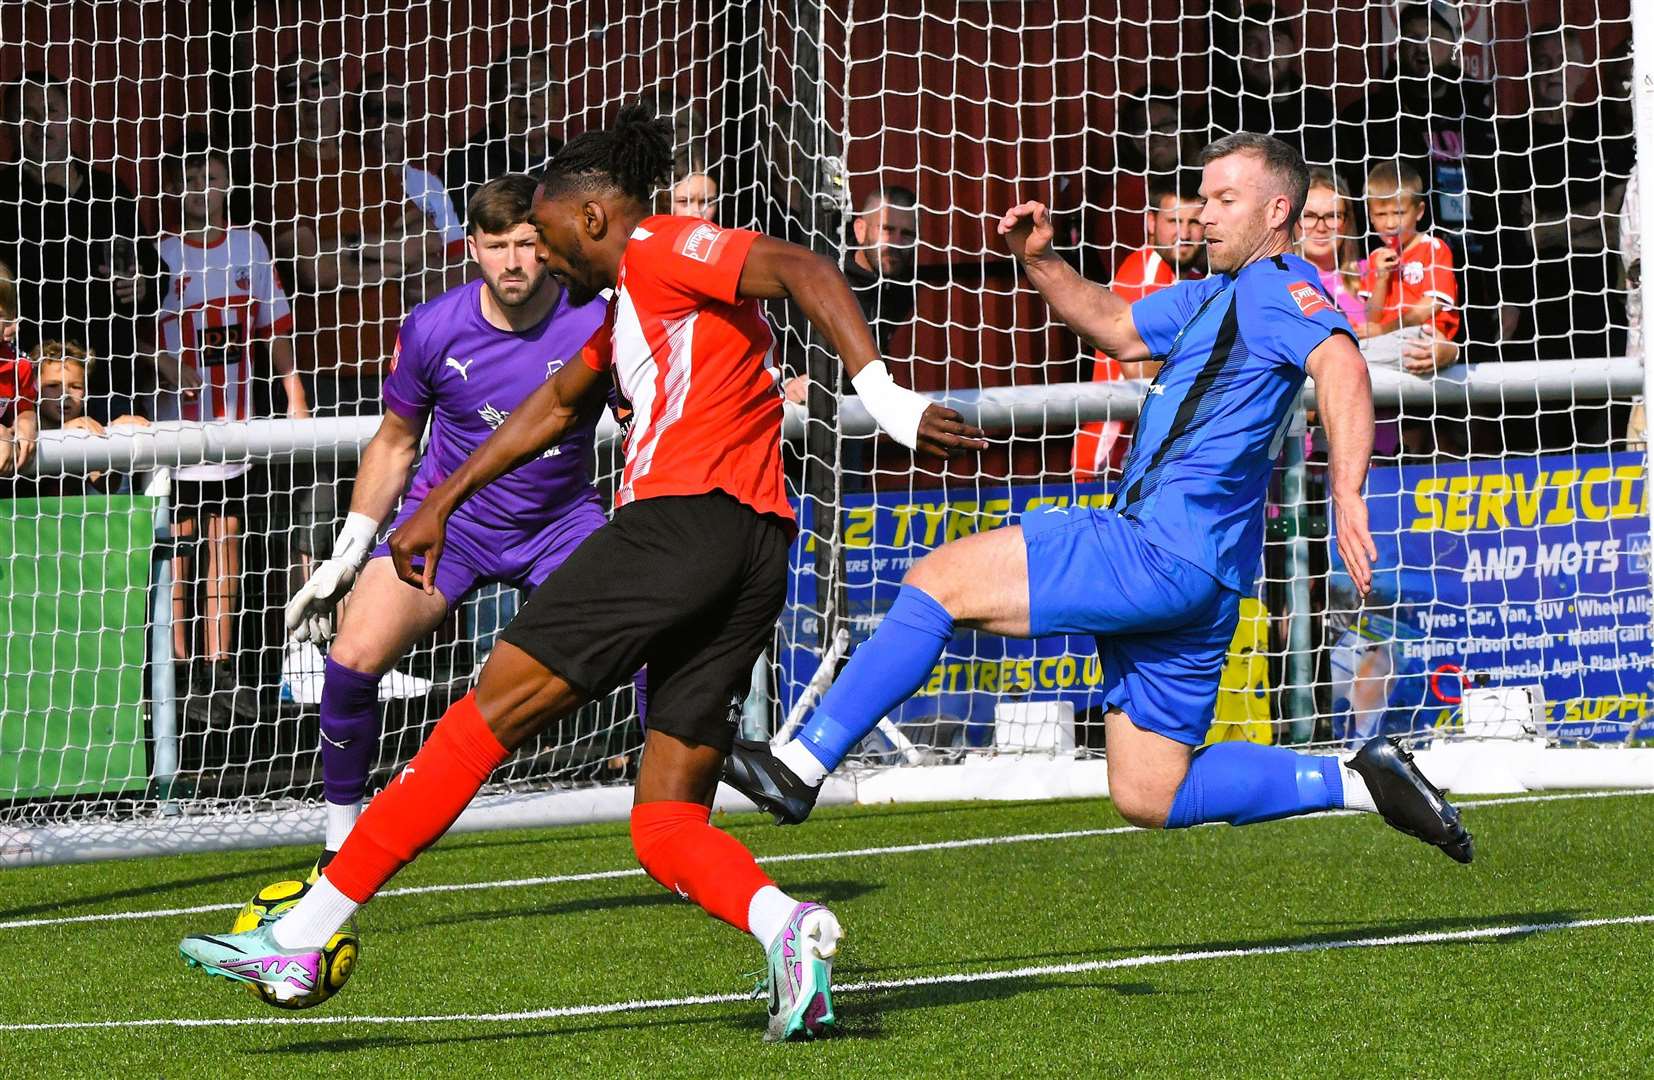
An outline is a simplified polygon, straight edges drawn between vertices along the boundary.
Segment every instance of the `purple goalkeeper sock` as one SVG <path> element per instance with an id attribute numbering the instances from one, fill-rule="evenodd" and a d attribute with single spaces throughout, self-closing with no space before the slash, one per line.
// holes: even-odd
<path id="1" fill-rule="evenodd" d="M 379 746 L 381 724 L 377 696 L 381 676 L 354 671 L 328 657 L 325 662 L 323 691 L 320 704 L 324 795 L 327 802 L 344 805 L 353 805 L 362 801 L 366 791 L 369 773 Z"/>
<path id="2" fill-rule="evenodd" d="M 937 601 L 919 589 L 904 585 L 874 634 L 859 647 L 797 738 L 829 772 L 891 711 L 921 687 L 954 633 L 954 619 Z"/>

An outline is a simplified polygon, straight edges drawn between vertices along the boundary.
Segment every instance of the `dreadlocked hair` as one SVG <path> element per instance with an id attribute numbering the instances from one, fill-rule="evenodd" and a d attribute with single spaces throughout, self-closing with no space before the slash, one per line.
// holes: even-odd
<path id="1" fill-rule="evenodd" d="M 639 102 L 622 107 L 608 129 L 585 132 L 566 143 L 546 166 L 542 187 L 549 197 L 595 185 L 609 186 L 646 206 L 650 204 L 656 191 L 670 180 L 674 159 L 672 126 L 656 117 L 653 106 Z"/>

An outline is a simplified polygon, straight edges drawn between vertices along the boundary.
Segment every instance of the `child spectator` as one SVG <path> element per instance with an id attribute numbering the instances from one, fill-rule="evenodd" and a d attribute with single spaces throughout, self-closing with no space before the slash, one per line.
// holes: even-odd
<path id="1" fill-rule="evenodd" d="M 179 370 L 192 374 L 181 385 L 199 384 L 198 391 L 182 391 L 160 411 L 165 419 L 240 422 L 253 417 L 254 345 L 266 342 L 272 367 L 284 386 L 289 418 L 309 416 L 304 388 L 295 370 L 288 303 L 265 244 L 254 231 L 228 227 L 229 161 L 197 134 L 175 149 L 165 164 L 166 190 L 178 213 L 180 232 L 162 238 L 157 248 L 173 279 L 160 315 L 161 348 Z M 207 541 L 206 593 L 202 650 L 195 653 L 188 610 L 195 591 L 191 557 L 175 557 L 174 628 L 176 657 L 197 657 L 190 674 L 191 692 L 211 697 L 217 712 L 227 700 L 232 711 L 245 720 L 257 717 L 252 695 L 237 694 L 233 660 L 233 628 L 238 602 L 240 566 L 239 542 L 250 462 L 189 465 L 174 472 L 175 535 L 191 542 L 203 533 Z"/>
<path id="2" fill-rule="evenodd" d="M 106 427 L 87 413 L 88 386 L 94 359 L 85 349 L 73 342 L 53 340 L 40 343 L 34 357 L 39 389 L 38 413 L 41 430 L 81 431 L 100 436 L 106 434 Z M 119 485 L 120 474 L 93 472 L 83 477 L 67 475 L 36 478 L 30 486 L 30 494 L 41 496 L 74 496 L 114 491 Z M 111 420 L 109 426 L 149 426 L 149 421 L 141 416 L 126 414 Z"/>
<path id="3" fill-rule="evenodd" d="M 1401 162 L 1382 162 L 1368 173 L 1367 202 L 1370 225 L 1384 244 L 1368 257 L 1360 282 L 1359 294 L 1366 304 L 1366 320 L 1373 335 L 1412 326 L 1434 327 L 1444 338 L 1453 339 L 1459 327 L 1458 292 L 1452 251 L 1445 242 L 1418 228 L 1426 210 L 1423 181 L 1413 167 Z"/>
<path id="4" fill-rule="evenodd" d="M 680 178 L 660 196 L 661 212 L 677 216 L 698 217 L 713 221 L 719 192 L 716 178 L 698 168 L 692 168 L 680 174 Z"/>
<path id="5" fill-rule="evenodd" d="M 32 457 L 38 430 L 36 403 L 38 396 L 31 360 L 17 351 L 18 307 L 15 277 L 9 267 L 0 262 L 0 476 L 8 476 L 24 466 Z"/>

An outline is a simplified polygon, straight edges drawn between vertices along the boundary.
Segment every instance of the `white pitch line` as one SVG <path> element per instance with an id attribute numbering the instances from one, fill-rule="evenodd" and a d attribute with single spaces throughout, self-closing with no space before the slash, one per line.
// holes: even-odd
<path id="1" fill-rule="evenodd" d="M 982 837 L 854 849 L 774 855 L 756 858 L 759 863 L 804 862 L 946 850 L 1103 836 L 1142 831 L 1130 826 Z M 643 876 L 641 867 L 527 878 L 413 886 L 383 890 L 378 897 L 417 895 L 449 892 L 532 887 Z M 241 903 L 216 903 L 186 907 L 102 913 L 75 916 L 14 920 L 0 923 L 0 930 L 85 923 L 170 917 L 239 909 Z"/>
<path id="2" fill-rule="evenodd" d="M 787 863 L 926 852 L 1034 842 L 1080 839 L 1145 831 L 1131 826 L 971 838 L 833 851 L 797 853 L 758 857 L 758 863 Z M 421 895 L 451 892 L 534 887 L 643 876 L 642 868 L 632 868 L 524 878 L 401 887 L 382 891 L 378 897 Z M 193 906 L 6 921 L 0 923 L 0 930 L 117 921 L 164 918 L 240 909 L 241 903 L 213 903 Z M 1459 809 L 1481 809 L 1515 804 L 1648 795 L 1654 794 L 1654 788 L 1608 791 L 1576 792 L 1489 799 L 1455 803 Z M 1337 810 L 1288 820 L 1349 816 L 1359 816 L 1360 812 Z"/>
<path id="3" fill-rule="evenodd" d="M 1498 926 L 1461 930 L 1327 940 L 1310 940 L 1274 945 L 1150 954 L 1089 961 L 848 983 L 834 989 L 840 995 L 894 989 L 1004 981 L 1195 962 L 1308 953 L 1487 940 L 1558 931 L 1654 924 L 1654 913 Z M 122 1028 L 174 1027 L 178 1028 L 357 1024 L 370 1025 L 522 1022 L 751 1001 L 750 994 L 724 993 L 564 1006 L 529 1011 L 391 1016 L 309 1016 L 267 1015 L 218 1018 L 156 1018 L 129 1020 L 0 1024 L 0 1032 L 20 1032 Z"/>

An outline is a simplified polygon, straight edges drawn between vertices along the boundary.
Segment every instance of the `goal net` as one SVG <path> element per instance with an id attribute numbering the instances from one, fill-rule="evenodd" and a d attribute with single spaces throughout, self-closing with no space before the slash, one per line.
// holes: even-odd
<path id="1" fill-rule="evenodd" d="M 1289 434 L 1271 494 L 1265 562 L 1230 651 L 1210 736 L 1339 748 L 1376 733 L 1556 746 L 1644 741 L 1649 702 L 1648 564 L 1630 4 L 1277 4 L 939 0 L 910 5 L 781 0 L 752 4 L 498 0 L 469 4 L 145 3 L 50 5 L 25 29 L 18 6 L 0 12 L 0 81 L 5 83 L 0 257 L 14 282 L 0 297 L 39 388 L 40 466 L 0 505 L 6 657 L 0 711 L 0 860 L 13 862 L 316 838 L 321 650 L 286 644 L 281 611 L 342 522 L 403 312 L 465 279 L 464 202 L 491 175 L 539 168 L 559 144 L 641 96 L 672 119 L 679 160 L 660 207 L 804 242 L 842 262 L 897 378 L 978 417 L 994 436 L 989 452 L 943 465 L 878 437 L 811 327 L 788 305 L 770 307 L 788 396 L 787 471 L 801 521 L 787 610 L 736 722 L 756 737 L 796 726 L 840 656 L 872 632 L 912 562 L 937 545 L 1047 505 L 1108 503 L 1151 374 L 1095 354 L 1055 319 L 1010 260 L 991 222 L 1024 198 L 1051 206 L 1062 253 L 1089 277 L 1133 297 L 1202 272 L 1197 153 L 1208 140 L 1242 128 L 1283 138 L 1316 168 L 1300 246 L 1362 339 L 1379 407 L 1369 505 L 1380 556 L 1375 595 L 1358 601 L 1337 560 L 1315 402 Z M 918 695 L 856 757 L 856 768 L 1100 761 L 1104 672 L 1089 638 L 1018 641 L 961 633 Z M 522 823 L 620 812 L 642 737 L 629 688 L 558 724 L 501 770 L 472 822 Z M 384 733 L 374 784 L 389 777 L 473 676 L 521 598 L 494 585 L 470 597 L 381 684 Z M 615 484 L 618 445 L 602 439 L 591 469 L 605 497 Z M 10 402 L 4 423 L 24 432 L 26 406 Z"/>

